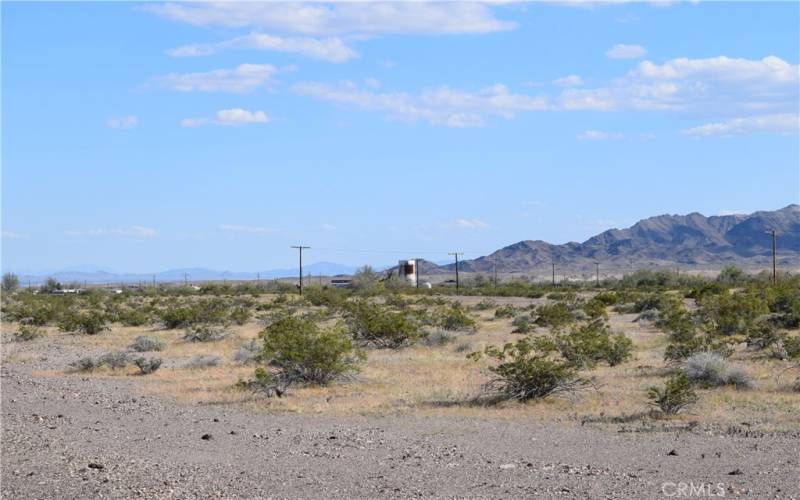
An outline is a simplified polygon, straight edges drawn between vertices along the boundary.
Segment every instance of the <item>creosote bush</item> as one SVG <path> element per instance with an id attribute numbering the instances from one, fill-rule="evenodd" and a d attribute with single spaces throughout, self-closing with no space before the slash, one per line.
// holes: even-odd
<path id="1" fill-rule="evenodd" d="M 498 307 L 495 311 L 494 315 L 495 319 L 513 318 L 517 315 L 519 311 L 515 306 L 511 305 L 505 305 Z"/>
<path id="2" fill-rule="evenodd" d="M 520 315 L 514 318 L 512 322 L 513 329 L 511 333 L 527 334 L 534 330 L 535 324 L 533 320 L 530 315 L 524 314 L 525 315 Z"/>
<path id="3" fill-rule="evenodd" d="M 433 316 L 435 325 L 446 330 L 465 330 L 474 331 L 477 322 L 464 310 L 460 303 L 456 302 L 448 306 L 442 307 L 436 310 Z"/>
<path id="4" fill-rule="evenodd" d="M 103 355 L 98 358 L 98 366 L 102 366 L 105 365 L 114 370 L 123 368 L 127 366 L 130 360 L 128 353 L 123 351 L 117 352 L 110 352 Z"/>
<path id="5" fill-rule="evenodd" d="M 445 330 L 441 329 L 435 329 L 425 333 L 422 339 L 422 344 L 429 346 L 442 346 L 450 343 L 454 341 L 457 337 L 451 333 Z"/>
<path id="6" fill-rule="evenodd" d="M 34 340 L 39 337 L 43 336 L 42 330 L 35 326 L 31 325 L 21 324 L 18 329 L 13 335 L 13 340 L 19 342 L 25 342 Z"/>
<path id="7" fill-rule="evenodd" d="M 252 339 L 243 343 L 234 354 L 234 359 L 237 363 L 244 364 L 256 363 L 260 357 L 262 346 L 256 339 Z"/>
<path id="8" fill-rule="evenodd" d="M 240 385 L 280 395 L 292 385 L 317 385 L 324 386 L 358 371 L 359 364 L 365 360 L 364 354 L 355 349 L 344 328 L 340 326 L 321 328 L 313 322 L 299 318 L 287 316 L 275 322 L 259 334 L 264 341 L 260 360 L 274 370 L 269 372 L 265 367 L 256 368 L 255 379 Z"/>
<path id="9" fill-rule="evenodd" d="M 474 352 L 468 355 L 468 358 L 476 361 L 485 356 L 496 361 L 496 365 L 489 367 L 489 371 L 495 376 L 483 386 L 484 392 L 499 400 L 518 400 L 523 401 L 563 393 L 571 393 L 588 385 L 589 381 L 580 377 L 574 364 L 552 356 L 552 352 L 546 349 L 542 350 L 536 341 L 530 338 L 524 338 L 518 341 L 507 343 L 501 348 L 494 346 L 486 347 L 483 352 Z"/>
<path id="10" fill-rule="evenodd" d="M 405 313 L 392 311 L 386 307 L 370 303 L 365 300 L 359 300 L 348 304 L 345 315 L 346 322 L 353 340 L 361 344 L 379 348 L 397 348 L 414 344 L 422 335 L 419 323 Z"/>
<path id="11" fill-rule="evenodd" d="M 91 335 L 98 334 L 108 329 L 107 319 L 103 313 L 99 311 L 70 311 L 63 314 L 57 325 L 61 331 L 68 332 L 76 332 Z"/>
<path id="12" fill-rule="evenodd" d="M 569 306 L 561 301 L 553 304 L 545 304 L 536 308 L 536 324 L 540 326 L 557 328 L 565 326 L 575 321 L 575 317 Z"/>
<path id="13" fill-rule="evenodd" d="M 137 352 L 162 351 L 166 346 L 166 342 L 153 337 L 143 336 L 137 336 L 134 341 L 128 348 Z"/>
<path id="14" fill-rule="evenodd" d="M 692 381 L 683 373 L 679 373 L 668 379 L 663 388 L 653 386 L 649 388 L 647 394 L 651 404 L 658 407 L 664 413 L 670 415 L 676 414 L 697 402 L 698 398 L 692 387 Z"/>
<path id="15" fill-rule="evenodd" d="M 615 366 L 630 358 L 633 345 L 632 341 L 621 332 L 613 333 L 607 324 L 601 320 L 596 320 L 585 324 L 573 326 L 569 332 L 557 332 L 553 338 L 555 347 L 566 360 L 578 367 L 592 368 L 600 361 L 605 361 L 611 366 Z"/>

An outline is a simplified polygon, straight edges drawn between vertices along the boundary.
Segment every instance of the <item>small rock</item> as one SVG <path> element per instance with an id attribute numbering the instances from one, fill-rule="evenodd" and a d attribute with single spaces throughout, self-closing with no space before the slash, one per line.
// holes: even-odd
<path id="1" fill-rule="evenodd" d="M 727 474 L 730 475 L 742 475 L 743 473 L 743 471 L 741 469 L 737 468 Z"/>
<path id="2" fill-rule="evenodd" d="M 669 456 L 678 456 L 677 450 L 673 449 L 671 451 L 666 454 Z"/>
<path id="3" fill-rule="evenodd" d="M 104 469 L 104 465 L 97 463 L 89 463 L 88 466 L 88 468 L 93 469 L 102 470 Z"/>
<path id="4" fill-rule="evenodd" d="M 506 464 L 500 465 L 500 469 L 504 469 L 504 470 L 517 468 L 516 467 L 516 464 L 512 463 L 510 463 Z"/>
<path id="5" fill-rule="evenodd" d="M 212 439 L 212 435 L 210 434 L 205 434 L 201 436 L 202 441 L 203 440 L 210 440 Z"/>

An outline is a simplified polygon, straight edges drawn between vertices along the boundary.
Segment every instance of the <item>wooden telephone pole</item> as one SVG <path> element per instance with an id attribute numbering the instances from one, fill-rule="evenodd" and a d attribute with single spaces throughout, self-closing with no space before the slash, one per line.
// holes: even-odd
<path id="1" fill-rule="evenodd" d="M 598 287 L 600 286 L 599 277 L 599 262 L 596 261 L 595 263 L 596 271 L 596 286 Z"/>
<path id="2" fill-rule="evenodd" d="M 308 246 L 297 245 L 299 246 L 291 246 L 291 248 L 298 249 L 299 253 L 299 293 L 302 297 L 303 279 L 302 256 L 303 250 L 311 248 Z"/>
<path id="3" fill-rule="evenodd" d="M 777 271 L 776 248 L 777 248 L 776 243 L 777 235 L 776 230 L 773 229 L 768 231 L 767 230 L 767 234 L 771 234 L 772 238 L 772 277 L 773 285 L 777 284 Z"/>
<path id="4" fill-rule="evenodd" d="M 460 287 L 459 282 L 458 261 L 458 256 L 463 254 L 463 252 L 451 252 L 447 254 L 449 255 L 453 255 L 455 258 L 455 264 L 456 286 L 456 290 L 458 296 L 459 294 Z"/>

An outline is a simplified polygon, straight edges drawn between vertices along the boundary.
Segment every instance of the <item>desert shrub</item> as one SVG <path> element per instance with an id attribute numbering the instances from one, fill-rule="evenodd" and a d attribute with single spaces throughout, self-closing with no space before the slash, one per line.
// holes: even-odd
<path id="1" fill-rule="evenodd" d="M 646 309 L 639 314 L 634 320 L 636 323 L 656 324 L 660 322 L 660 312 L 656 309 Z"/>
<path id="2" fill-rule="evenodd" d="M 130 360 L 128 353 L 123 351 L 117 352 L 109 352 L 99 357 L 97 361 L 97 366 L 107 366 L 114 370 L 123 368 L 127 366 Z"/>
<path id="3" fill-rule="evenodd" d="M 515 306 L 511 305 L 505 305 L 497 308 L 494 314 L 495 319 L 514 318 L 519 312 Z"/>
<path id="4" fill-rule="evenodd" d="M 463 353 L 471 351 L 473 347 L 471 343 L 467 342 L 461 342 L 455 346 L 454 351 L 459 353 Z"/>
<path id="5" fill-rule="evenodd" d="M 130 349 L 137 352 L 160 351 L 166 347 L 166 342 L 153 337 L 143 336 L 137 336 L 129 348 Z"/>
<path id="6" fill-rule="evenodd" d="M 488 298 L 484 298 L 473 306 L 473 309 L 480 311 L 486 310 L 493 309 L 497 307 L 497 303 L 493 300 Z"/>
<path id="7" fill-rule="evenodd" d="M 568 333 L 557 333 L 554 338 L 555 345 L 563 358 L 576 366 L 590 368 L 600 361 L 606 361 L 611 367 L 619 364 L 631 357 L 633 342 L 622 333 L 612 333 L 610 327 L 601 320 L 596 320 L 589 323 L 572 327 Z"/>
<path id="8" fill-rule="evenodd" d="M 751 291 L 732 293 L 726 290 L 719 294 L 706 296 L 697 301 L 700 307 L 698 312 L 710 332 L 716 336 L 736 336 L 747 337 L 756 327 L 759 317 L 769 313 L 769 307 L 764 297 Z"/>
<path id="9" fill-rule="evenodd" d="M 8 272 L 3 274 L 2 279 L 2 283 L 0 287 L 2 291 L 9 294 L 15 292 L 19 287 L 19 279 L 17 275 L 13 273 Z"/>
<path id="10" fill-rule="evenodd" d="M 559 328 L 575 321 L 575 316 L 567 304 L 560 302 L 552 304 L 547 304 L 541 305 L 536 308 L 536 313 L 537 317 L 535 322 L 538 326 Z"/>
<path id="11" fill-rule="evenodd" d="M 435 329 L 425 333 L 420 341 L 425 345 L 430 346 L 442 346 L 453 342 L 456 338 L 456 336 L 445 330 L 439 329 Z"/>
<path id="12" fill-rule="evenodd" d="M 18 342 L 22 342 L 31 341 L 44 335 L 38 327 L 31 325 L 21 324 L 18 329 L 13 335 L 13 340 Z"/>
<path id="13" fill-rule="evenodd" d="M 553 357 L 548 350 L 541 350 L 536 342 L 529 338 L 524 338 L 518 341 L 506 344 L 501 348 L 489 346 L 482 352 L 474 352 L 468 355 L 468 359 L 477 360 L 484 356 L 494 360 L 498 363 L 488 368 L 494 377 L 482 387 L 484 392 L 500 400 L 526 400 L 545 397 L 556 394 L 573 392 L 587 385 L 588 381 L 578 376 L 577 368 L 573 364 Z"/>
<path id="14" fill-rule="evenodd" d="M 149 358 L 139 357 L 133 362 L 140 369 L 140 374 L 145 375 L 152 373 L 158 370 L 162 364 L 162 360 L 159 358 Z"/>
<path id="15" fill-rule="evenodd" d="M 731 366 L 727 360 L 718 354 L 709 352 L 702 352 L 693 354 L 684 363 L 682 371 L 692 382 L 706 387 L 726 385 L 734 385 L 741 388 L 749 388 L 753 386 L 753 382 L 741 368 Z"/>
<path id="16" fill-rule="evenodd" d="M 356 292 L 363 293 L 368 293 L 376 290 L 379 286 L 380 276 L 371 266 L 365 265 L 357 270 L 352 277 L 351 286 Z"/>
<path id="17" fill-rule="evenodd" d="M 190 369 L 200 369 L 218 366 L 222 358 L 217 355 L 197 355 L 189 359 L 184 366 Z"/>
<path id="18" fill-rule="evenodd" d="M 126 326 L 144 326 L 152 321 L 151 315 L 142 308 L 121 308 L 117 313 L 116 318 L 118 322 Z"/>
<path id="19" fill-rule="evenodd" d="M 249 321 L 252 316 L 250 309 L 244 305 L 237 305 L 232 308 L 229 314 L 229 319 L 238 325 L 243 325 Z"/>
<path id="20" fill-rule="evenodd" d="M 513 329 L 512 333 L 526 334 L 531 332 L 535 328 L 535 324 L 533 320 L 530 315 L 518 315 L 512 322 Z"/>
<path id="21" fill-rule="evenodd" d="M 338 326 L 322 329 L 312 322 L 293 317 L 286 317 L 277 321 L 264 330 L 260 335 L 263 340 L 262 361 L 272 367 L 277 368 L 277 372 L 270 372 L 260 366 L 256 371 L 256 379 L 251 382 L 256 387 L 267 390 L 285 391 L 289 386 L 296 384 L 325 385 L 357 371 L 358 365 L 365 360 L 365 356 L 354 347 L 344 328 Z"/>
<path id="22" fill-rule="evenodd" d="M 362 344 L 380 348 L 398 348 L 415 343 L 422 335 L 418 322 L 406 314 L 392 311 L 383 306 L 371 304 L 365 300 L 348 303 L 345 315 L 346 322 L 353 340 Z"/>
<path id="23" fill-rule="evenodd" d="M 305 288 L 303 298 L 312 305 L 317 306 L 323 306 L 335 309 L 341 309 L 349 296 L 349 292 L 343 289 L 337 288 L 324 288 L 317 286 Z"/>
<path id="24" fill-rule="evenodd" d="M 99 334 L 103 331 L 108 330 L 107 320 L 104 314 L 99 311 L 76 311 L 72 310 L 62 315 L 58 323 L 58 327 L 61 331 L 70 332 L 76 332 L 91 335 Z"/>
<path id="25" fill-rule="evenodd" d="M 671 361 L 679 361 L 687 358 L 696 352 L 704 350 L 705 342 L 701 335 L 698 334 L 697 327 L 691 314 L 680 304 L 674 304 L 670 307 L 660 310 L 658 325 L 668 333 L 669 342 L 665 350 L 665 359 Z"/>
<path id="26" fill-rule="evenodd" d="M 577 296 L 576 292 L 570 291 L 564 292 L 552 292 L 547 295 L 547 298 L 554 301 L 572 301 L 576 300 Z"/>
<path id="27" fill-rule="evenodd" d="M 237 363 L 246 364 L 254 363 L 258 361 L 261 353 L 262 347 L 260 343 L 257 340 L 253 339 L 242 344 L 234 354 L 234 359 Z"/>
<path id="28" fill-rule="evenodd" d="M 617 292 L 611 291 L 604 291 L 600 292 L 593 297 L 593 301 L 594 300 L 606 306 L 612 306 L 618 304 L 620 301 L 620 296 Z"/>
<path id="29" fill-rule="evenodd" d="M 82 372 L 93 371 L 101 366 L 94 358 L 90 357 L 83 357 L 69 364 L 72 370 Z"/>
<path id="30" fill-rule="evenodd" d="M 228 332 L 224 328 L 217 326 L 205 324 L 200 324 L 192 326 L 186 330 L 183 338 L 188 342 L 212 342 L 221 340 L 228 336 Z"/>
<path id="31" fill-rule="evenodd" d="M 663 388 L 653 386 L 649 388 L 647 394 L 651 404 L 658 407 L 663 412 L 670 415 L 675 414 L 697 402 L 698 398 L 692 387 L 692 381 L 683 373 L 679 373 L 668 379 Z"/>
<path id="32" fill-rule="evenodd" d="M 599 318 L 608 319 L 608 314 L 606 310 L 606 305 L 601 301 L 593 298 L 582 305 L 581 309 L 586 315 L 588 319 L 597 319 Z"/>
<path id="33" fill-rule="evenodd" d="M 442 307 L 437 310 L 434 315 L 434 324 L 446 330 L 474 330 L 476 326 L 476 322 L 464 309 L 459 303 L 454 303 L 449 306 Z"/>
<path id="34" fill-rule="evenodd" d="M 771 286 L 766 292 L 767 299 L 770 312 L 776 315 L 777 322 L 777 326 L 787 329 L 795 329 L 800 327 L 800 282 L 800 278 L 795 277 L 794 279 L 781 281 L 777 286 Z"/>
<path id="35" fill-rule="evenodd" d="M 224 300 L 219 298 L 214 298 L 210 299 L 201 299 L 194 303 L 185 305 L 170 304 L 165 308 L 159 311 L 159 316 L 165 328 L 169 329 L 182 328 L 197 324 L 220 324 L 225 322 L 228 317 L 228 308 Z"/>
<path id="36" fill-rule="evenodd" d="M 783 347 L 787 358 L 792 359 L 800 359 L 800 336 L 793 337 L 788 337 L 783 340 Z"/>
<path id="37" fill-rule="evenodd" d="M 780 343 L 783 338 L 784 334 L 776 325 L 774 314 L 770 314 L 759 317 L 751 329 L 747 333 L 747 342 L 748 346 L 760 349 L 766 349 L 775 346 Z"/>

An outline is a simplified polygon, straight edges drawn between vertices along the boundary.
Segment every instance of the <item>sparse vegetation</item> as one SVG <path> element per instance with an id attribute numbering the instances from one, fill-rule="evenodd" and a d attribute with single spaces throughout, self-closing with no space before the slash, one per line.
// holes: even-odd
<path id="1" fill-rule="evenodd" d="M 183 337 L 186 342 L 212 342 L 222 340 L 230 334 L 222 327 L 205 324 L 198 324 L 187 329 Z"/>
<path id="2" fill-rule="evenodd" d="M 129 347 L 132 350 L 137 352 L 160 351 L 166 347 L 166 342 L 153 337 L 143 336 L 137 336 L 134 341 Z"/>
<path id="3" fill-rule="evenodd" d="M 667 380 L 663 388 L 653 386 L 648 389 L 648 398 L 651 404 L 657 407 L 664 413 L 668 415 L 674 415 L 696 403 L 698 398 L 692 387 L 691 381 L 684 373 L 680 373 Z"/>
<path id="4" fill-rule="evenodd" d="M 740 388 L 751 388 L 755 385 L 752 380 L 741 367 L 732 366 L 727 360 L 718 354 L 709 352 L 703 352 L 699 353 L 695 353 L 686 360 L 682 368 L 683 373 L 694 383 L 708 387 L 726 385 L 733 385 Z"/>
<path id="5" fill-rule="evenodd" d="M 198 355 L 191 358 L 185 365 L 186 368 L 193 369 L 201 369 L 206 368 L 218 366 L 221 361 L 221 357 L 217 355 Z"/>
<path id="6" fill-rule="evenodd" d="M 140 374 L 145 375 L 152 373 L 158 370 L 162 364 L 162 360 L 159 358 L 148 358 L 140 357 L 134 360 L 134 364 L 139 368 Z"/>

